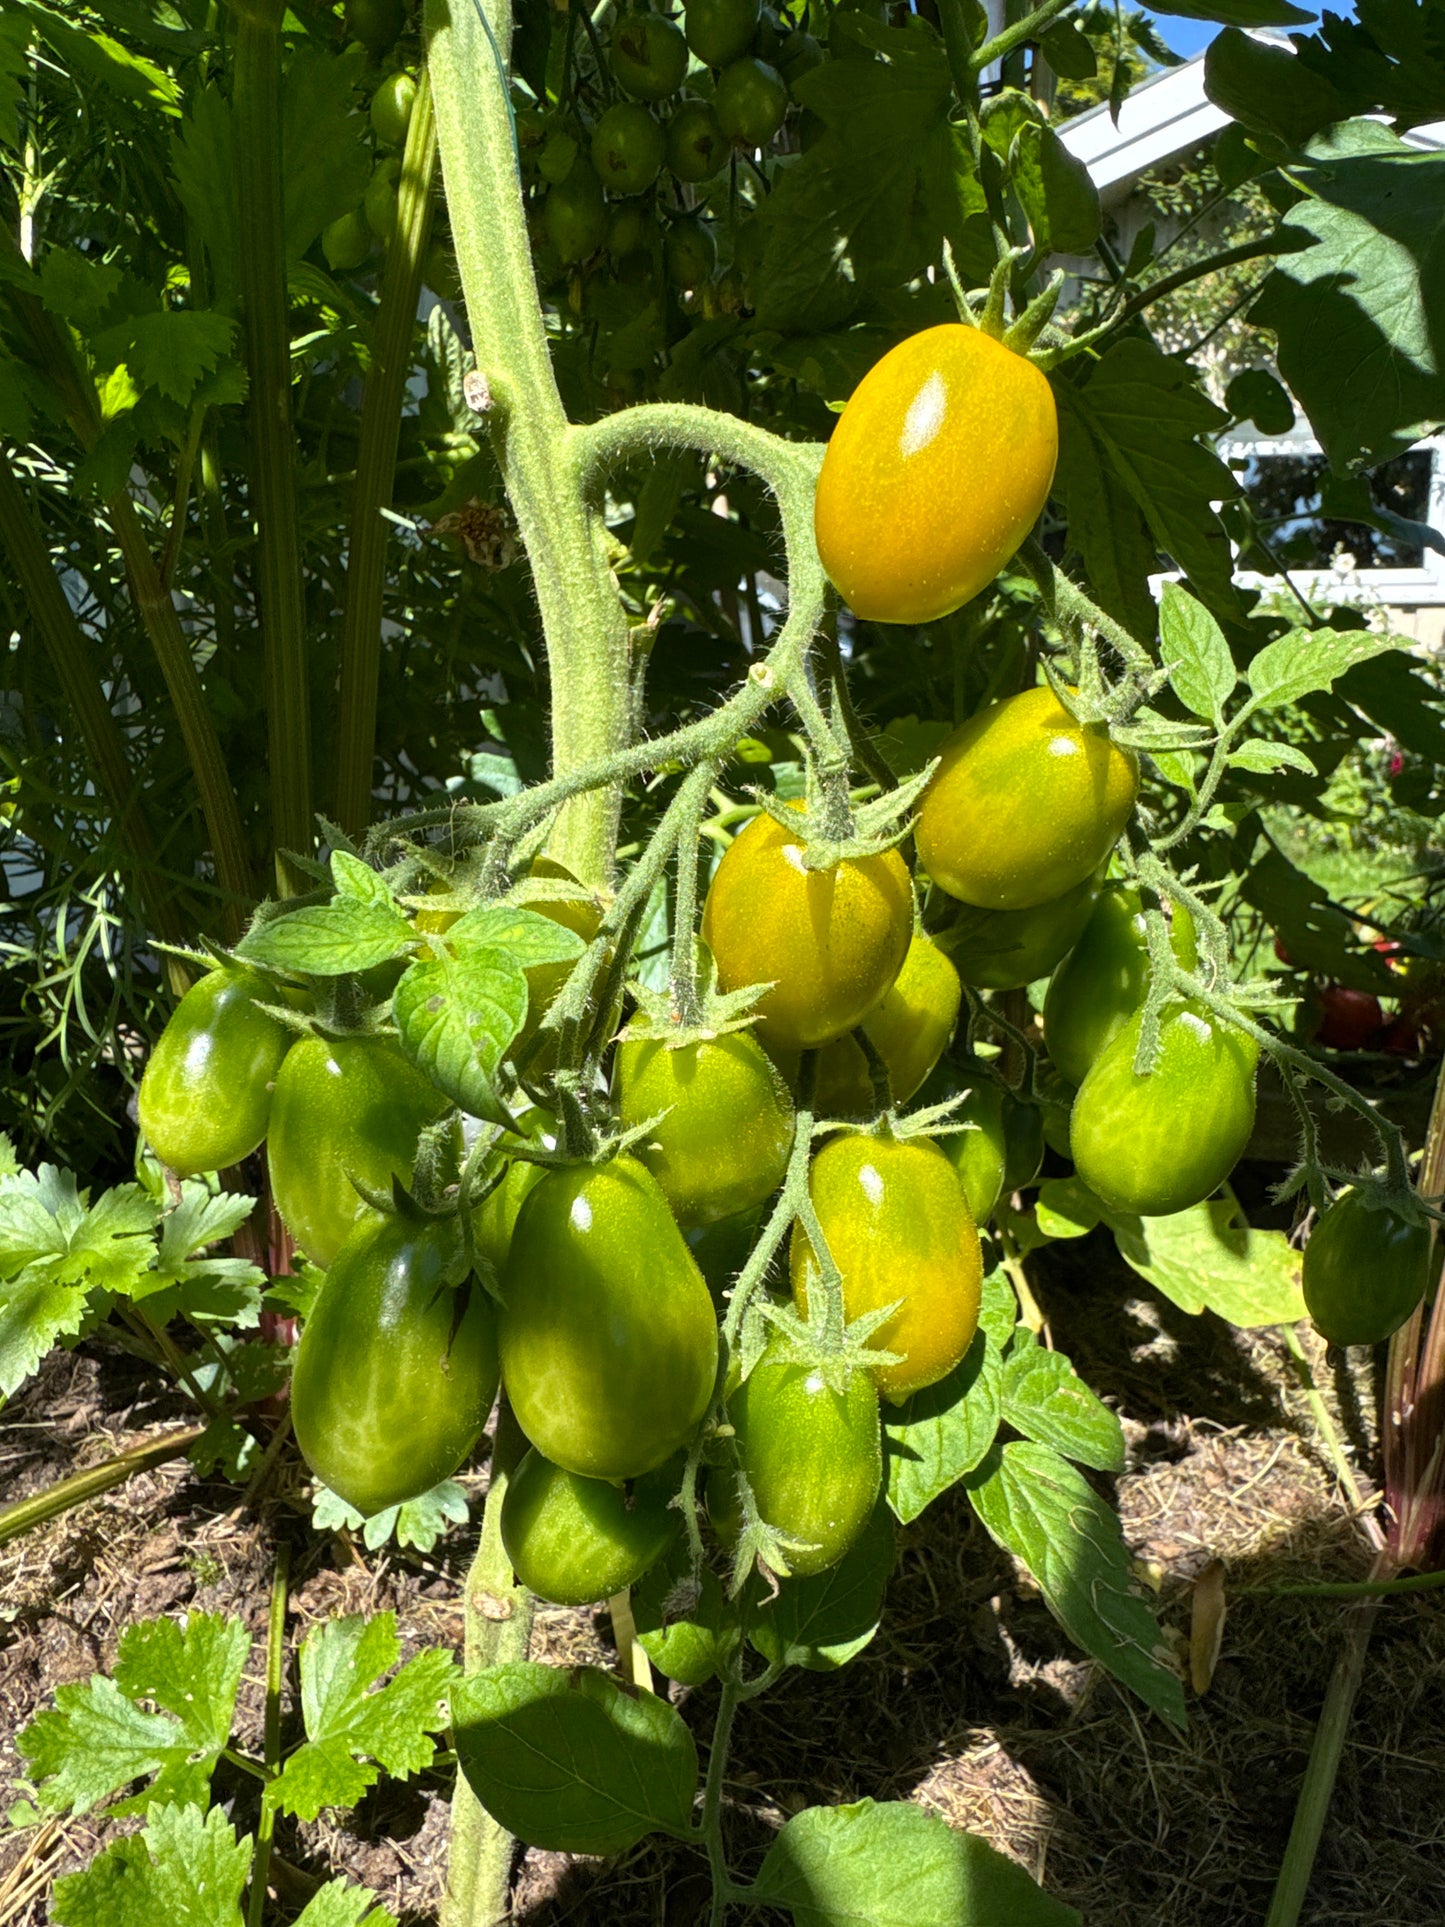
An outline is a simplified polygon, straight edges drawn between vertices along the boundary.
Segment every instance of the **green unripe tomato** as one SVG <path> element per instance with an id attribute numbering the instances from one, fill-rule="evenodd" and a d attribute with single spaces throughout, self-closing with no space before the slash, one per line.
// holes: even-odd
<path id="1" fill-rule="evenodd" d="M 533 1448 L 524 1457 L 508 1483 L 501 1514 L 501 1541 L 519 1580 L 541 1598 L 573 1607 L 602 1601 L 629 1589 L 661 1558 L 682 1527 L 681 1514 L 669 1505 L 679 1483 L 677 1465 L 668 1466 L 637 1481 L 630 1493 L 617 1484 L 579 1476 L 553 1464 Z"/>
<path id="2" fill-rule="evenodd" d="M 696 289 L 707 282 L 716 264 L 717 248 L 712 228 L 697 217 L 690 216 L 673 222 L 666 233 L 665 258 L 669 280 L 678 288 L 685 291 Z"/>
<path id="3" fill-rule="evenodd" d="M 593 166 L 607 191 L 620 196 L 639 195 L 657 179 L 666 153 L 666 135 L 647 108 L 636 102 L 619 102 L 605 110 L 593 130 L 590 151 Z"/>
<path id="4" fill-rule="evenodd" d="M 687 0 L 685 11 L 685 29 L 687 45 L 696 57 L 710 67 L 725 67 L 746 52 L 758 26 L 761 12 L 760 0 Z"/>
<path id="5" fill-rule="evenodd" d="M 399 147 L 404 143 L 417 92 L 417 83 L 410 74 L 400 71 L 387 76 L 380 84 L 371 99 L 369 115 L 373 131 L 384 146 Z"/>
<path id="6" fill-rule="evenodd" d="M 951 960 L 962 982 L 978 988 L 1005 989 L 1021 987 L 1049 975 L 1076 945 L 1090 922 L 1100 889 L 1099 876 L 1090 876 L 1059 898 L 1021 910 L 995 911 L 966 907 L 935 939 Z"/>
<path id="7" fill-rule="evenodd" d="M 991 1216 L 1003 1191 L 1008 1149 L 1004 1120 L 1005 1094 L 998 1084 L 980 1075 L 965 1100 L 952 1114 L 953 1119 L 975 1128 L 946 1135 L 935 1141 L 953 1166 L 976 1224 L 983 1227 Z"/>
<path id="8" fill-rule="evenodd" d="M 777 68 L 790 90 L 794 89 L 798 80 L 821 64 L 825 57 L 823 48 L 814 36 L 802 29 L 795 29 L 784 38 L 773 63 Z"/>
<path id="9" fill-rule="evenodd" d="M 357 209 L 342 215 L 324 229 L 321 238 L 323 255 L 333 272 L 348 273 L 361 268 L 370 253 L 374 239 L 371 228 L 362 211 Z"/>
<path id="10" fill-rule="evenodd" d="M 402 0 L 347 0 L 346 16 L 349 32 L 378 60 L 389 52 L 405 26 L 405 8 Z"/>
<path id="11" fill-rule="evenodd" d="M 606 239 L 607 252 L 615 260 L 623 260 L 639 253 L 647 247 L 654 224 L 645 209 L 635 203 L 624 203 L 610 211 Z"/>
<path id="12" fill-rule="evenodd" d="M 620 1481 L 653 1471 L 687 1443 L 707 1410 L 717 1373 L 718 1333 L 711 1297 L 654 1177 L 635 1159 L 621 1156 L 602 1166 L 549 1171 L 527 1196 L 516 1223 L 503 1281 L 500 1331 L 503 1378 L 517 1419 L 529 1439 L 548 1459 L 583 1477 Z"/>
<path id="13" fill-rule="evenodd" d="M 667 165 L 679 182 L 699 184 L 715 176 L 725 164 L 728 154 L 728 142 L 710 106 L 703 101 L 689 100 L 682 103 L 669 122 L 667 133 Z"/>
<path id="14" fill-rule="evenodd" d="M 581 152 L 577 139 L 571 134 L 559 129 L 548 135 L 538 154 L 537 169 L 543 179 L 553 185 L 564 181 Z"/>
<path id="15" fill-rule="evenodd" d="M 298 1246 L 317 1266 L 328 1268 L 366 1207 L 352 1180 L 355 1176 L 372 1191 L 389 1192 L 394 1178 L 410 1183 L 421 1130 L 444 1116 L 451 1106 L 389 1040 L 350 1038 L 329 1041 L 314 1036 L 298 1041 L 286 1056 L 276 1080 L 267 1139 L 268 1166 L 275 1204 Z"/>
<path id="16" fill-rule="evenodd" d="M 720 76 L 712 99 L 715 115 L 727 138 L 748 149 L 768 146 L 782 126 L 788 108 L 788 86 L 778 71 L 763 61 L 748 57 L 733 62 Z"/>
<path id="17" fill-rule="evenodd" d="M 255 1151 L 267 1133 L 273 1085 L 295 1035 L 258 1006 L 258 1001 L 276 1002 L 276 995 L 255 973 L 222 968 L 209 972 L 187 991 L 168 1020 L 143 1073 L 138 1096 L 138 1114 L 142 1132 L 163 1164 L 183 1177 L 231 1166 Z"/>
<path id="18" fill-rule="evenodd" d="M 573 163 L 565 178 L 550 189 L 544 205 L 542 219 L 545 236 L 564 263 L 571 265 L 587 259 L 603 245 L 607 232 L 607 210 L 601 182 L 590 163 L 579 156 Z"/>
<path id="19" fill-rule="evenodd" d="M 664 99 L 678 91 L 688 67 L 688 48 L 683 32 L 671 22 L 649 12 L 620 15 L 612 30 L 609 60 L 613 75 L 625 92 L 637 98 L 652 101 Z"/>
<path id="20" fill-rule="evenodd" d="M 865 1374 L 854 1373 L 842 1393 L 831 1390 L 819 1369 L 794 1362 L 785 1347 L 774 1342 L 728 1401 L 727 1415 L 735 1433 L 738 1454 L 763 1520 L 785 1537 L 806 1543 L 785 1553 L 792 1577 L 808 1577 L 839 1563 L 856 1541 L 876 1506 L 882 1476 L 881 1429 L 877 1391 Z M 726 1532 L 726 1480 L 713 1475 L 709 1486 L 722 1485 L 724 1498 L 713 1519 Z"/>
<path id="21" fill-rule="evenodd" d="M 931 1071 L 954 1033 L 963 994 L 957 972 L 939 946 L 927 936 L 915 933 L 895 982 L 861 1027 L 887 1067 L 893 1101 L 899 1105 L 911 1098 Z M 867 1059 L 851 1034 L 823 1047 L 818 1055 L 813 1107 L 816 1115 L 833 1117 L 873 1115 L 877 1108 Z"/>
<path id="22" fill-rule="evenodd" d="M 1425 1293 L 1429 1278 L 1430 1240 L 1428 1226 L 1409 1222 L 1389 1207 L 1371 1206 L 1362 1192 L 1348 1189 L 1321 1215 L 1304 1250 L 1302 1273 L 1305 1302 L 1317 1330 L 1329 1343 L 1342 1346 L 1383 1343 L 1411 1315 Z"/>
<path id="23" fill-rule="evenodd" d="M 502 1180 L 472 1213 L 472 1230 L 475 1253 L 490 1264 L 498 1277 L 503 1271 L 510 1248 L 513 1231 L 524 1199 L 545 1174 L 545 1167 L 518 1158 L 510 1163 Z M 556 1121 L 540 1108 L 531 1107 L 517 1121 L 517 1130 L 549 1150 L 556 1149 Z"/>
<path id="24" fill-rule="evenodd" d="M 1148 986 L 1148 952 L 1143 904 L 1139 891 L 1115 882 L 1105 886 L 1079 941 L 1054 972 L 1044 1004 L 1044 1028 L 1049 1055 L 1063 1076 L 1076 1086 L 1082 1083 L 1092 1063 L 1143 1002 Z M 1176 908 L 1171 927 L 1171 947 L 1181 968 L 1192 970 L 1198 958 L 1193 924 L 1186 911 Z"/>
<path id="25" fill-rule="evenodd" d="M 1095 1060 L 1081 1086 L 1071 1114 L 1070 1146 L 1078 1174 L 1109 1209 L 1141 1216 L 1173 1215 L 1205 1200 L 1226 1179 L 1246 1147 L 1254 1123 L 1257 1046 L 1249 1036 L 1190 1000 L 1166 1005 L 1160 1020 L 1160 1049 L 1153 1071 L 1141 1076 L 1133 1070 L 1143 1020 L 1142 1010 L 1129 1020 Z"/>
<path id="26" fill-rule="evenodd" d="M 755 1038 L 746 1032 L 735 1032 L 673 1049 L 662 1040 L 623 1041 L 617 1052 L 616 1088 L 620 1121 L 626 1129 L 657 1116 L 655 1130 L 632 1149 L 657 1180 L 680 1226 L 691 1227 L 730 1217 L 765 1200 L 785 1176 L 793 1133 L 793 1106 L 780 1076 Z"/>
<path id="27" fill-rule="evenodd" d="M 447 1283 L 459 1264 L 460 1242 L 455 1221 L 387 1217 L 359 1226 L 338 1252 L 301 1334 L 292 1381 L 291 1407 L 298 1444 L 311 1470 L 346 1503 L 367 1517 L 421 1495 L 456 1471 L 469 1455 L 485 1427 L 498 1387 L 497 1342 L 492 1304 L 476 1286 L 463 1287 L 464 1299 Z"/>
<path id="28" fill-rule="evenodd" d="M 373 172 L 365 193 L 363 206 L 366 222 L 378 240 L 388 244 L 395 232 L 398 218 L 398 198 L 399 162 L 395 156 L 388 156 L 379 162 Z"/>
<path id="29" fill-rule="evenodd" d="M 1045 1147 L 1044 1114 L 1038 1105 L 1006 1092 L 1003 1105 L 1003 1125 L 1005 1152 L 1004 1189 L 1010 1195 L 1029 1186 L 1037 1179 L 1042 1165 Z"/>

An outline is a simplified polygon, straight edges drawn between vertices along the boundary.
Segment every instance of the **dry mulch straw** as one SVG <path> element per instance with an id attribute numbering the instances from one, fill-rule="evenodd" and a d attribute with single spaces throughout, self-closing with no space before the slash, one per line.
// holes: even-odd
<path id="1" fill-rule="evenodd" d="M 731 1851 L 744 1875 L 786 1815 L 814 1802 L 911 1798 L 1010 1852 L 1094 1927 L 1257 1927 L 1265 1915 L 1342 1622 L 1340 1601 L 1272 1597 L 1247 1589 L 1362 1576 L 1368 1562 L 1278 1338 L 1179 1313 L 1123 1268 L 1106 1239 L 1093 1237 L 1035 1260 L 1037 1292 L 1056 1342 L 1123 1417 L 1130 1467 L 1112 1486 L 1142 1576 L 1186 1674 L 1192 1582 L 1215 1557 L 1228 1563 L 1229 1607 L 1217 1669 L 1183 1736 L 1172 1733 L 1070 1645 L 1025 1575 L 992 1546 L 961 1497 L 946 1496 L 903 1532 L 881 1633 L 861 1658 L 836 1676 L 794 1674 L 740 1715 L 729 1777 Z M 291 1648 L 311 1623 L 345 1612 L 395 1610 L 405 1650 L 460 1638 L 459 1594 L 469 1537 L 455 1532 L 431 1556 L 373 1554 L 309 1530 L 299 1475 L 284 1471 L 256 1517 L 241 1510 L 234 1487 L 198 1480 L 183 1460 L 141 1476 L 0 1552 L 0 1812 L 18 1795 L 14 1733 L 61 1685 L 112 1662 L 120 1630 L 134 1619 L 197 1608 L 240 1614 L 258 1640 L 239 1701 L 240 1744 L 260 1747 L 261 1643 L 277 1535 L 292 1545 Z M 1305 1915 L 1306 1927 L 1439 1927 L 1445 1908 L 1445 1611 L 1429 1593 L 1384 1605 Z M 339 1872 L 368 1885 L 412 1927 L 434 1922 L 444 1880 L 447 1776 L 378 1787 L 354 1811 L 277 1829 L 282 1901 L 297 1911 L 315 1882 Z M 0 1418 L 5 1497 L 19 1497 L 187 1414 L 128 1360 L 95 1344 L 55 1358 Z M 519 1862 L 514 1917 L 521 1927 L 689 1927 L 706 1915 L 707 1875 L 698 1856 L 664 1841 L 607 1864 L 531 1850 Z M 83 1815 L 0 1836 L 0 1927 L 40 1927 L 52 1878 L 83 1864 L 112 1830 Z M 538 1654 L 558 1662 L 615 1663 L 606 1613 L 542 1610 Z M 1310 1361 L 1361 1467 L 1371 1465 L 1377 1387 L 1368 1360 L 1358 1380 L 1335 1382 L 1316 1343 Z M 249 1787 L 222 1765 L 215 1789 L 243 1827 L 255 1817 Z M 714 1696 L 673 1690 L 705 1752 Z"/>

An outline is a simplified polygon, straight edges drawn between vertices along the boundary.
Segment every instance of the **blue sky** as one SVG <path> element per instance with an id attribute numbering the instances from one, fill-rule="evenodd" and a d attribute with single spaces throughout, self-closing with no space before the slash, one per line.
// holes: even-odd
<path id="1" fill-rule="evenodd" d="M 1204 49 L 1221 30 L 1217 24 L 1190 18 L 1171 16 L 1161 8 L 1151 6 L 1147 9 L 1157 18 L 1163 39 L 1176 52 L 1186 56 L 1192 55 Z M 1340 11 L 1351 11 L 1348 7 Z M 1297 28 L 1290 31 L 1301 31 Z"/>

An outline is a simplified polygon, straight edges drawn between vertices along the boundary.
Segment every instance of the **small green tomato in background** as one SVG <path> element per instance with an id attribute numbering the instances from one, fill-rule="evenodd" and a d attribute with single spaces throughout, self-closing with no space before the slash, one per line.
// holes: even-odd
<path id="1" fill-rule="evenodd" d="M 973 1127 L 938 1138 L 937 1143 L 953 1166 L 976 1224 L 982 1226 L 988 1221 L 1003 1191 L 1008 1155 L 1008 1142 L 1004 1123 L 1005 1093 L 998 1084 L 980 1074 L 965 1099 L 951 1114 L 951 1120 Z"/>
<path id="2" fill-rule="evenodd" d="M 371 100 L 369 113 L 372 127 L 379 141 L 385 146 L 399 147 L 404 143 L 417 94 L 417 82 L 407 72 L 396 72 L 386 77 L 379 85 Z"/>
<path id="3" fill-rule="evenodd" d="M 667 128 L 667 165 L 678 180 L 688 184 L 699 184 L 714 177 L 725 164 L 729 151 L 728 142 L 710 105 L 702 101 L 688 100 L 682 103 L 672 117 Z"/>
<path id="4" fill-rule="evenodd" d="M 338 217 L 323 230 L 321 241 L 324 258 L 334 273 L 349 273 L 361 268 L 370 253 L 375 238 L 362 210 L 357 209 Z"/>
<path id="5" fill-rule="evenodd" d="M 696 57 L 710 67 L 723 67 L 746 53 L 758 27 L 761 9 L 759 0 L 687 0 L 685 11 L 685 30 L 688 47 Z"/>
<path id="6" fill-rule="evenodd" d="M 1017 989 L 1049 975 L 1078 943 L 1091 920 L 1100 889 L 1100 874 L 1089 876 L 1059 897 L 1022 910 L 988 910 L 966 905 L 948 926 L 935 933 L 935 940 L 951 960 L 961 980 L 976 989 Z"/>
<path id="7" fill-rule="evenodd" d="M 1303 1291 L 1310 1316 L 1321 1335 L 1332 1344 L 1343 1346 L 1380 1344 L 1408 1319 L 1427 1291 L 1430 1268 L 1430 1232 L 1427 1224 L 1412 1222 L 1386 1204 L 1372 1205 L 1363 1191 L 1346 1190 L 1322 1214 L 1305 1246 L 1303 1261 Z"/>
<path id="8" fill-rule="evenodd" d="M 704 285 L 711 276 L 717 262 L 717 244 L 711 225 L 694 215 L 672 221 L 667 231 L 665 246 L 665 259 L 669 281 L 681 291 L 692 291 Z"/>
<path id="9" fill-rule="evenodd" d="M 613 76 L 627 93 L 639 99 L 653 101 L 665 99 L 679 89 L 687 69 L 688 51 L 684 34 L 677 26 L 655 14 L 639 12 L 619 15 L 611 33 L 609 59 Z"/>
<path id="10" fill-rule="evenodd" d="M 957 972 L 937 943 L 922 934 L 914 934 L 897 979 L 861 1027 L 886 1064 L 894 1103 L 901 1104 L 911 1098 L 928 1076 L 953 1035 L 963 993 Z M 824 1047 L 818 1057 L 813 1109 L 818 1116 L 870 1116 L 876 1107 L 872 1081 L 864 1051 L 850 1035 Z"/>
<path id="11" fill-rule="evenodd" d="M 639 1480 L 629 1489 L 606 1481 L 581 1477 L 557 1466 L 530 1449 L 509 1480 L 501 1514 L 501 1540 L 518 1579 L 539 1597 L 564 1605 L 583 1605 L 605 1600 L 632 1587 L 661 1558 L 682 1528 L 682 1514 L 669 1504 L 680 1483 L 680 1463 L 673 1463 Z"/>
<path id="12" fill-rule="evenodd" d="M 734 61 L 720 76 L 713 96 L 713 108 L 719 124 L 727 138 L 745 148 L 761 148 L 769 145 L 783 124 L 788 108 L 788 88 L 780 73 L 765 62 L 749 57 Z"/>
<path id="13" fill-rule="evenodd" d="M 572 163 L 565 177 L 550 188 L 543 206 L 542 225 L 547 239 L 565 264 L 572 265 L 587 259 L 604 245 L 607 234 L 607 208 L 601 181 L 589 161 L 579 156 Z"/>
<path id="14" fill-rule="evenodd" d="M 639 195 L 656 180 L 665 159 L 667 140 L 663 130 L 644 105 L 636 102 L 619 102 L 608 108 L 599 119 L 593 132 L 590 147 L 591 162 L 605 189 L 618 196 Z"/>

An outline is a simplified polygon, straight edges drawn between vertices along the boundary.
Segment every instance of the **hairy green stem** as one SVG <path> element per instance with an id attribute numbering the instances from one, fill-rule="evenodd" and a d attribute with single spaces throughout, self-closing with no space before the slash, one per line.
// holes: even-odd
<path id="1" fill-rule="evenodd" d="M 40 1492 L 0 1509 L 0 1546 L 119 1485 L 138 1474 L 182 1456 L 201 1438 L 206 1428 L 198 1425 L 174 1429 L 130 1448 L 86 1470 L 46 1487 Z"/>
<path id="2" fill-rule="evenodd" d="M 263 1748 L 265 1766 L 273 1780 L 281 1765 L 281 1719 L 285 1645 L 285 1621 L 288 1598 L 290 1547 L 284 1539 L 277 1546 L 268 1618 Z M 246 1927 L 262 1927 L 264 1916 L 276 1811 L 275 1801 L 263 1796 L 251 1871 Z"/>
<path id="3" fill-rule="evenodd" d="M 388 525 L 384 513 L 392 498 L 403 397 L 432 217 L 437 145 L 430 86 L 424 71 L 413 106 L 402 160 L 396 232 L 388 246 L 372 343 L 372 363 L 363 395 L 348 542 L 348 558 L 341 649 L 335 814 L 340 827 L 354 834 L 364 829 L 369 818 L 374 760 Z"/>
<path id="4" fill-rule="evenodd" d="M 1010 54 L 1038 37 L 1051 23 L 1059 18 L 1075 4 L 1077 0 L 1044 0 L 1043 4 L 983 43 L 972 56 L 970 66 L 974 76 L 981 75 L 991 64 L 1005 59 Z"/>
<path id="5" fill-rule="evenodd" d="M 1299 1336 L 1293 1326 L 1280 1327 L 1281 1337 L 1293 1363 L 1296 1379 L 1305 1395 L 1316 1425 L 1330 1455 L 1337 1477 L 1354 1516 L 1360 1517 L 1378 1552 L 1383 1546 L 1383 1537 L 1372 1519 L 1365 1517 L 1365 1502 L 1337 1429 L 1317 1387 Z"/>
<path id="6" fill-rule="evenodd" d="M 720 1927 L 733 1889 L 729 1878 L 721 1820 L 723 1786 L 732 1728 L 740 1698 L 739 1682 L 731 1676 L 724 1678 L 719 1706 L 714 1726 L 704 1791 L 702 1829 L 712 1877 L 712 1893 L 708 1927 Z"/>
<path id="7" fill-rule="evenodd" d="M 256 566 L 259 613 L 263 634 L 269 782 L 276 881 L 282 896 L 294 895 L 306 886 L 283 852 L 310 853 L 313 844 L 307 647 L 291 403 L 291 368 L 286 269 L 281 112 L 281 6 L 251 2 L 237 25 L 234 61 L 234 107 L 237 137 L 238 235 L 249 389 L 251 511 L 256 525 Z"/>
<path id="8" fill-rule="evenodd" d="M 533 1614 L 532 1596 L 516 1580 L 501 1540 L 500 1521 L 508 1480 L 528 1447 L 504 1397 L 499 1407 L 479 1547 L 465 1584 L 464 1603 L 465 1623 L 464 1670 L 469 1677 L 491 1666 L 518 1662 L 527 1658 Z M 460 1773 L 453 1796 L 447 1891 L 440 1927 L 492 1927 L 508 1917 L 513 1840 L 484 1809 Z"/>

